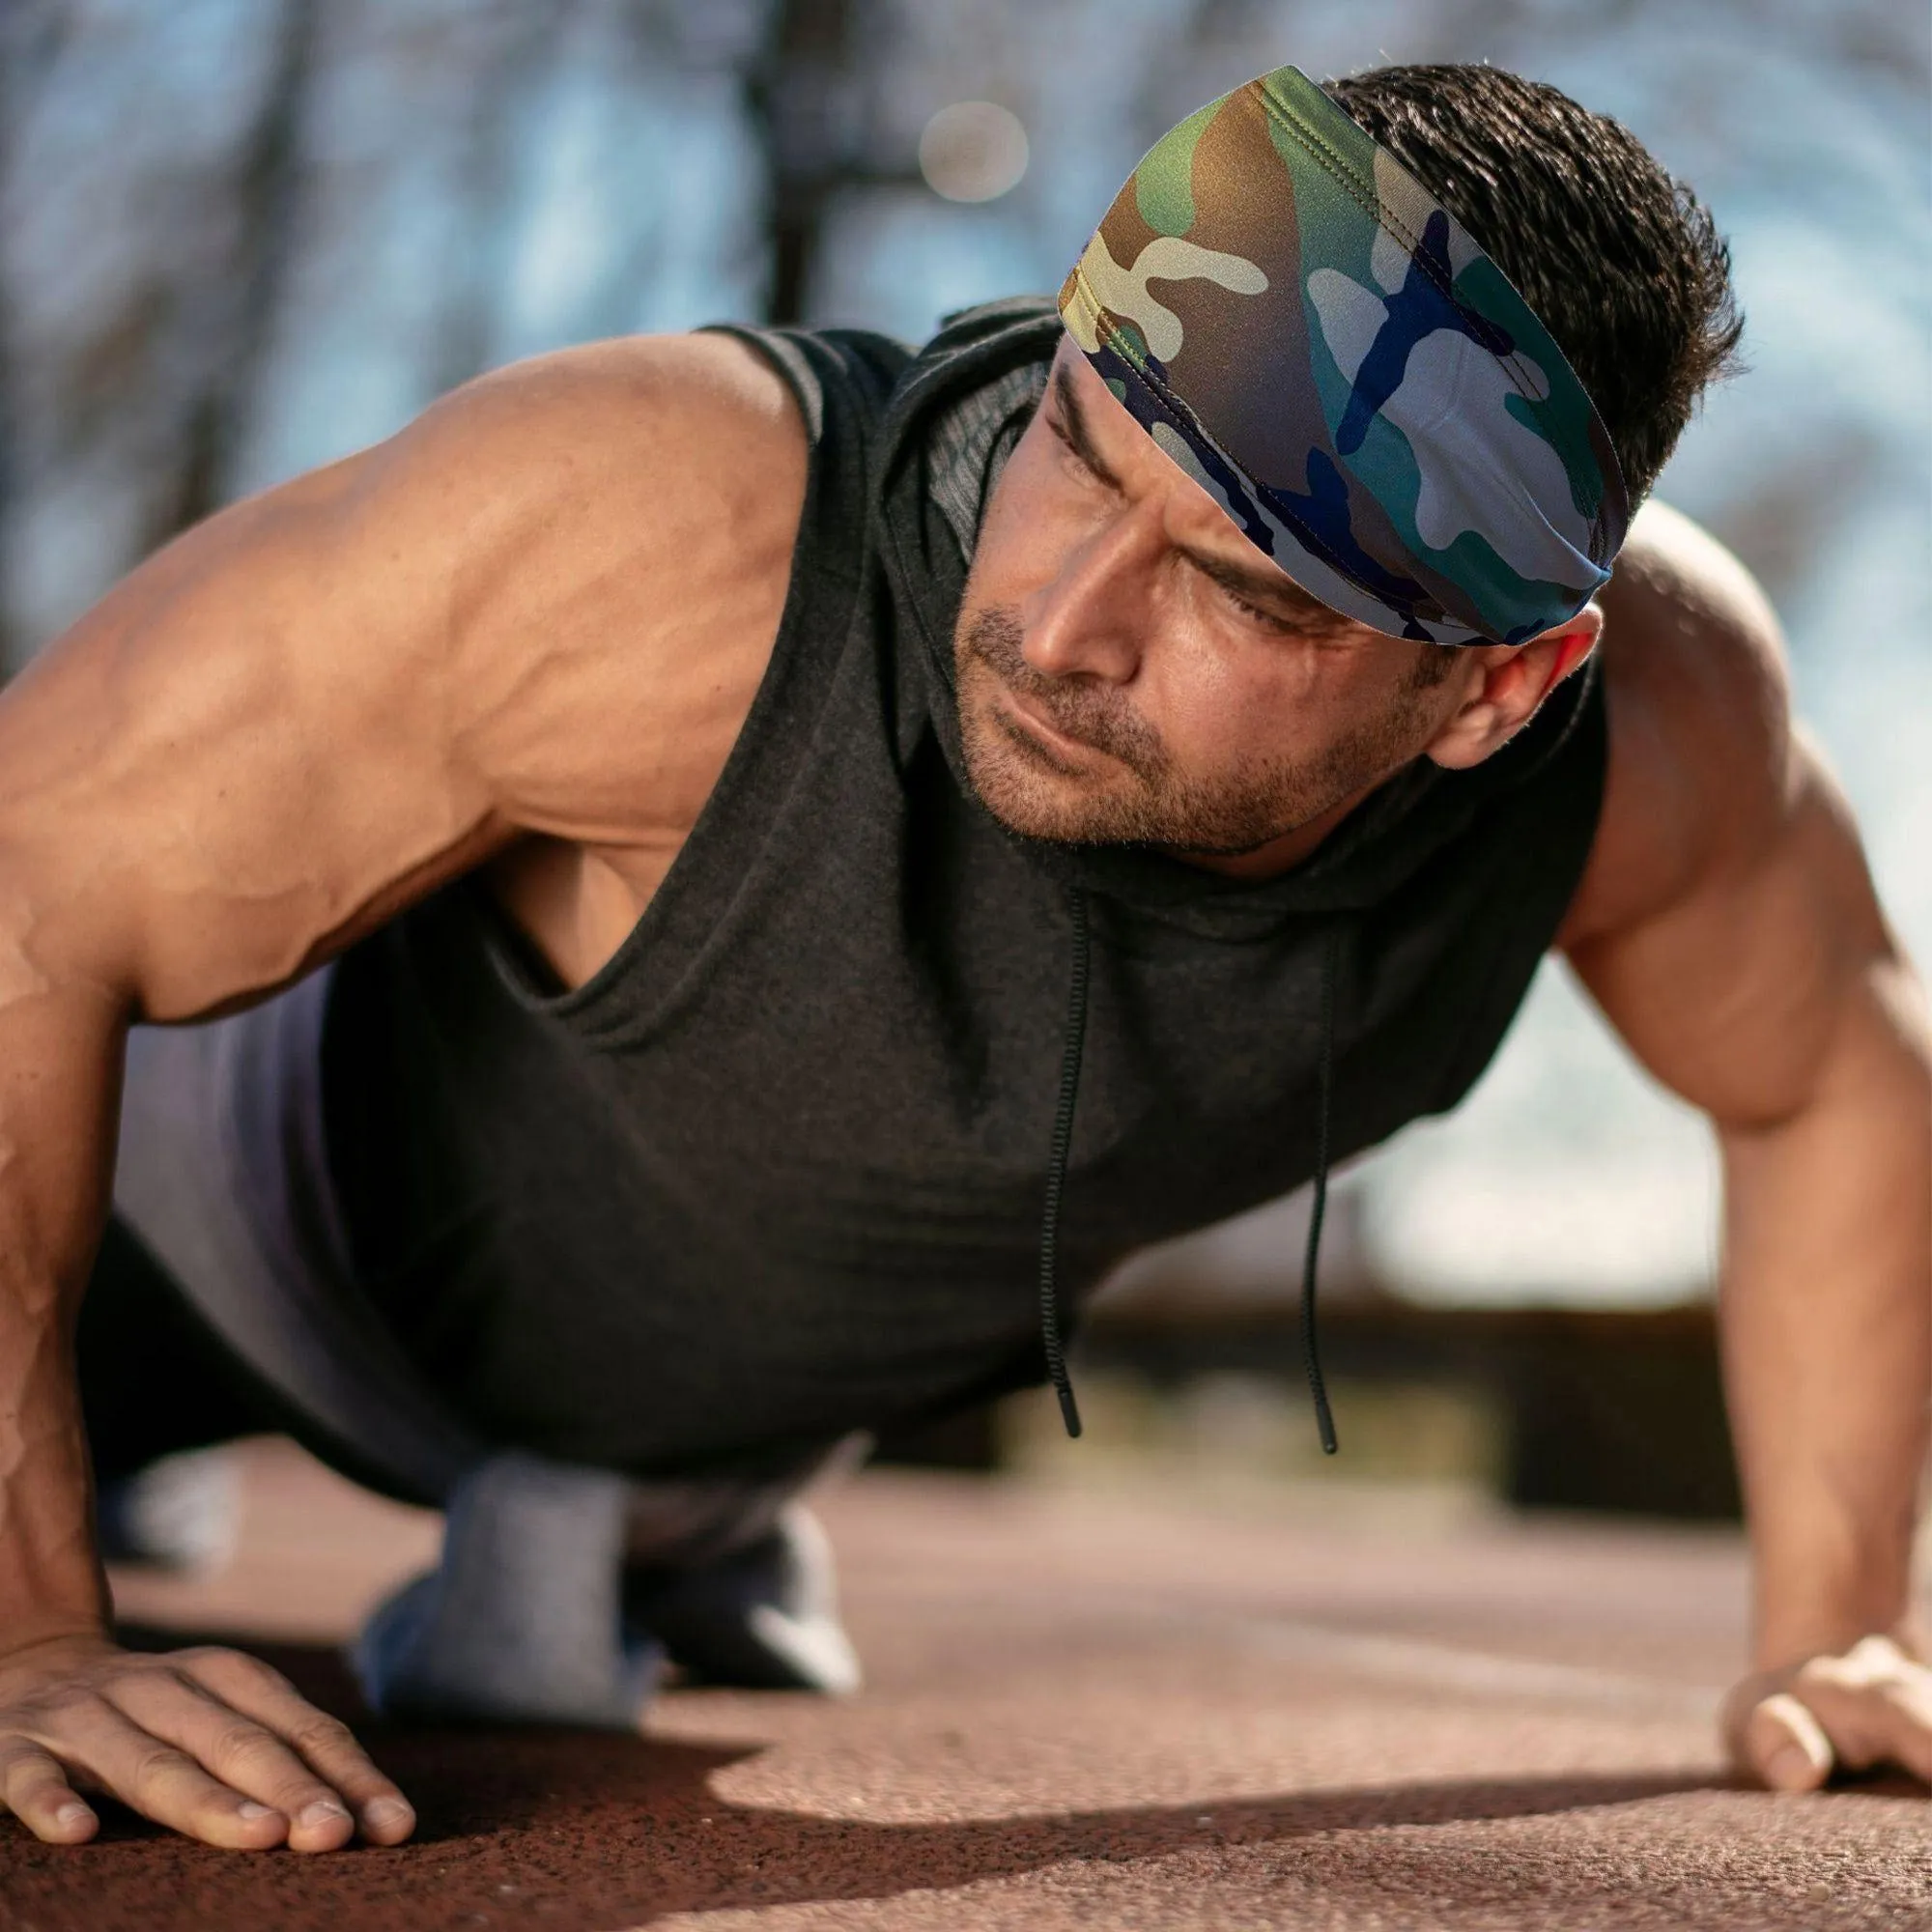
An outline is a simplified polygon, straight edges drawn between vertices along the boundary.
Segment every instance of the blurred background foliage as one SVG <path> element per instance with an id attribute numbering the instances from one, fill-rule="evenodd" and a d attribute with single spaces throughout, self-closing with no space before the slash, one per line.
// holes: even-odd
<path id="1" fill-rule="evenodd" d="M 1694 421 L 1659 492 L 1713 527 L 1766 582 L 1789 629 L 1801 703 L 1859 806 L 1887 902 L 1919 958 L 1932 952 L 1932 666 L 1922 591 L 1932 553 L 1931 14 L 1883 0 L 0 0 L 0 656 L 14 668 L 148 550 L 224 501 L 381 438 L 473 372 L 571 341 L 734 317 L 865 325 L 919 339 L 951 308 L 1019 290 L 1053 290 L 1125 172 L 1157 132 L 1206 99 L 1285 59 L 1320 75 L 1398 60 L 1489 60 L 1553 82 L 1626 123 L 1710 203 L 1733 245 L 1750 364 Z M 1714 1160 L 1703 1126 L 1634 1069 L 1552 966 L 1483 1087 L 1453 1122 L 1420 1124 L 1343 1179 L 1332 1277 L 1421 1308 L 1669 1308 L 1708 1293 L 1716 1247 Z M 1131 1265 L 1117 1296 L 1151 1306 L 1183 1291 L 1261 1302 L 1287 1293 L 1299 1208 L 1288 1203 Z"/>

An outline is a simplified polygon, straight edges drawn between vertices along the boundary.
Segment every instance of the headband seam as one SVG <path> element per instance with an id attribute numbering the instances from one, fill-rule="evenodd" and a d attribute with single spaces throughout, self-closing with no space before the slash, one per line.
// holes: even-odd
<path id="1" fill-rule="evenodd" d="M 1264 83 L 1256 83 L 1256 93 L 1265 115 L 1284 128 L 1379 228 L 1385 229 L 1403 243 L 1410 259 L 1452 306 L 1460 307 L 1451 281 L 1444 281 L 1428 256 L 1421 252 L 1421 242 L 1392 212 L 1369 181 L 1286 100 L 1278 100 Z M 1507 373 L 1520 399 L 1532 407 L 1547 399 L 1534 396 L 1517 364 L 1522 353 L 1515 349 L 1508 356 L 1487 352 Z M 1404 167 L 1403 174 L 1439 209 L 1440 203 Z M 1453 222 L 1454 216 L 1444 208 L 1441 212 Z M 1402 164 L 1393 155 L 1389 157 L 1400 168 Z"/>

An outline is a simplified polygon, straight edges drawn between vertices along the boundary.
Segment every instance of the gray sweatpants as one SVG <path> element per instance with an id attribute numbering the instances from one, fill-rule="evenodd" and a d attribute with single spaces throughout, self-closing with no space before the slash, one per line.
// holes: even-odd
<path id="1" fill-rule="evenodd" d="M 798 1493 L 862 1446 L 850 1439 L 752 1476 L 639 1479 L 558 1463 L 481 1441 L 407 1359 L 357 1285 L 326 1161 L 320 1051 L 330 970 L 326 968 L 259 1007 L 203 1026 L 136 1029 L 130 1037 L 113 1205 L 229 1350 L 350 1474 L 447 1512 L 443 1561 L 375 1612 L 353 1652 L 366 1690 L 379 1709 L 632 1726 L 667 1655 L 715 1681 L 838 1690 L 857 1684 L 857 1664 L 834 1608 L 829 1552 Z"/>

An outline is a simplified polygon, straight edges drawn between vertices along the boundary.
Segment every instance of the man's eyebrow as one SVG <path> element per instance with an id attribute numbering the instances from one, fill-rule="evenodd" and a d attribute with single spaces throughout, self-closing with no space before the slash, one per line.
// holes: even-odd
<path id="1" fill-rule="evenodd" d="M 1059 422 L 1049 419 L 1049 426 L 1058 432 L 1079 461 L 1105 486 L 1118 492 L 1122 489 L 1121 481 L 1099 453 L 1068 373 L 1064 366 L 1055 366 L 1050 381 L 1051 392 L 1059 412 Z"/>
<path id="2" fill-rule="evenodd" d="M 1232 560 L 1180 544 L 1175 548 L 1201 573 L 1238 596 L 1280 613 L 1282 619 L 1312 635 L 1337 633 L 1348 628 L 1349 620 L 1286 578 L 1249 570 Z M 1055 365 L 1048 384 L 1060 416 L 1057 422 L 1049 417 L 1049 425 L 1071 449 L 1076 458 L 1105 486 L 1120 491 L 1120 480 L 1096 449 L 1085 412 L 1066 368 Z"/>
<path id="3" fill-rule="evenodd" d="M 1184 545 L 1174 546 L 1192 566 L 1221 586 L 1249 601 L 1278 611 L 1283 617 L 1311 632 L 1341 631 L 1350 621 L 1287 579 L 1249 570 L 1232 560 Z"/>

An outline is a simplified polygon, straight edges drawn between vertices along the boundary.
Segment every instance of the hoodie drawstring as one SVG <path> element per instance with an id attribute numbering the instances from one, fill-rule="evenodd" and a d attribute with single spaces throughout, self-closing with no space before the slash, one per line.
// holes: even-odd
<path id="1" fill-rule="evenodd" d="M 1038 1271 L 1041 1336 L 1047 1368 L 1069 1437 L 1079 1437 L 1082 1426 L 1065 1362 L 1057 1285 L 1059 1229 L 1084 1049 L 1090 972 L 1089 920 L 1086 895 L 1076 889 L 1067 895 L 1071 930 L 1071 981 L 1065 1028 L 1061 1079 L 1047 1173 Z M 1322 954 L 1317 1170 L 1302 1285 L 1301 1325 L 1307 1374 L 1324 1454 L 1337 1454 L 1338 1441 L 1320 1362 L 1316 1320 L 1316 1296 L 1320 1248 L 1325 1214 L 1330 1159 L 1338 929 L 1330 932 Z"/>
<path id="2" fill-rule="evenodd" d="M 1086 895 L 1076 889 L 1067 895 L 1072 932 L 1072 975 L 1065 1031 L 1061 1080 L 1047 1177 L 1044 1212 L 1039 1248 L 1039 1294 L 1041 1333 L 1047 1366 L 1069 1437 L 1079 1437 L 1082 1427 L 1065 1359 L 1057 1284 L 1059 1226 L 1084 1048 L 1088 996 L 1090 951 Z"/>
<path id="3" fill-rule="evenodd" d="M 1340 928 L 1332 928 L 1323 949 L 1321 982 L 1321 1045 L 1320 1068 L 1317 1166 L 1302 1284 L 1301 1318 L 1305 1363 L 1323 1453 L 1337 1454 L 1338 1443 L 1319 1356 L 1316 1315 L 1317 1281 L 1320 1248 L 1325 1213 L 1330 1158 L 1336 984 Z"/>

